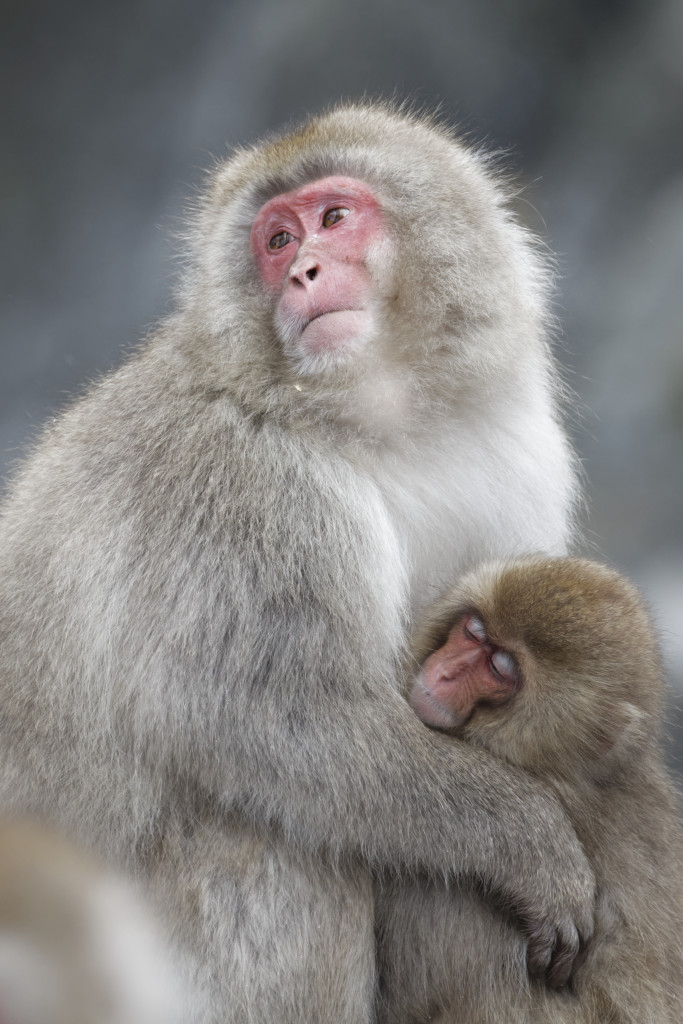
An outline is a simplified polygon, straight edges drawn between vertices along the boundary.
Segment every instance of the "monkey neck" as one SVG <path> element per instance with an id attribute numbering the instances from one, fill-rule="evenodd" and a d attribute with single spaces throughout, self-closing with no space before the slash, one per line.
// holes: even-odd
<path id="1" fill-rule="evenodd" d="M 174 337 L 169 358 L 189 364 L 183 379 L 191 381 L 195 395 L 204 390 L 206 401 L 227 401 L 245 420 L 272 424 L 317 459 L 328 460 L 331 466 L 340 457 L 359 470 L 379 490 L 397 538 L 410 583 L 412 608 L 417 612 L 478 561 L 538 551 L 557 554 L 566 552 L 574 483 L 563 438 L 544 395 L 528 396 L 525 383 L 510 379 L 488 382 L 484 397 L 476 397 L 471 374 L 458 383 L 456 373 L 441 365 L 424 379 L 413 367 L 371 351 L 351 365 L 326 374 L 301 375 L 269 345 L 267 352 L 238 350 L 220 354 L 217 339 L 197 338 L 189 331 L 180 342 Z M 442 381 L 435 397 L 432 385 L 436 375 Z M 197 374 L 196 361 L 200 360 L 205 372 Z"/>

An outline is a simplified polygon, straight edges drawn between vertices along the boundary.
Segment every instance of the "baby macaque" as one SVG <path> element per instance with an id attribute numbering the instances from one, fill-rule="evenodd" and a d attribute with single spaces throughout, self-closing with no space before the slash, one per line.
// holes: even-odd
<path id="1" fill-rule="evenodd" d="M 146 910 L 141 906 L 130 886 L 113 876 L 57 834 L 29 821 L 2 821 L 0 827 L 0 1024 L 173 1024 L 184 1019 L 180 985 L 176 982 L 164 944 Z"/>
<path id="2" fill-rule="evenodd" d="M 377 921 L 380 981 L 380 1020 L 394 1024 L 434 1021 L 457 1024 L 679 1024 L 683 1017 L 683 846 L 674 790 L 666 774 L 658 741 L 663 683 L 655 631 L 635 588 L 611 569 L 580 559 L 534 557 L 488 565 L 468 575 L 435 605 L 415 637 L 412 652 L 420 670 L 409 683 L 408 700 L 422 721 L 467 743 L 484 748 L 548 785 L 564 806 L 593 867 L 598 886 L 595 936 L 570 986 L 556 992 L 527 978 L 524 940 L 505 917 L 479 896 L 480 882 L 473 878 L 471 887 L 449 888 L 432 880 L 385 878 L 377 884 Z"/>

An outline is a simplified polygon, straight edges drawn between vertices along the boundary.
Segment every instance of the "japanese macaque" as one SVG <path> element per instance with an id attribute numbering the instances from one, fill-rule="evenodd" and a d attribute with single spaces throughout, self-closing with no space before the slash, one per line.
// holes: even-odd
<path id="1" fill-rule="evenodd" d="M 394 1024 L 437 1021 L 449 1024 L 677 1024 L 683 1019 L 683 845 L 674 792 L 664 768 L 658 741 L 663 684 L 654 628 L 634 587 L 609 568 L 579 559 L 530 558 L 490 564 L 468 575 L 436 605 L 416 634 L 414 654 L 420 668 L 409 687 L 409 702 L 423 721 L 524 770 L 555 793 L 566 809 L 596 874 L 598 893 L 595 936 L 569 988 L 558 993 L 527 980 L 524 939 L 514 926 L 472 890 L 449 887 L 428 878 L 404 884 L 388 878 L 378 889 L 378 924 L 381 1003 L 380 1020 Z"/>
<path id="2" fill-rule="evenodd" d="M 182 1011 L 183 998 L 158 930 L 131 888 L 53 832 L 26 821 L 3 821 L 0 825 L 0 1021 L 4 1024 L 168 1024 L 187 1020 Z"/>
<path id="3" fill-rule="evenodd" d="M 237 154 L 214 172 L 192 228 L 176 309 L 142 348 L 50 425 L 10 487 L 0 527 L 0 802 L 47 817 L 144 879 L 165 913 L 187 970 L 207 999 L 195 1022 L 360 1022 L 372 1019 L 375 985 L 372 871 L 417 869 L 429 877 L 478 878 L 495 899 L 515 909 L 528 944 L 530 970 L 556 985 L 567 980 L 582 942 L 592 934 L 594 874 L 559 801 L 531 777 L 486 752 L 424 729 L 401 695 L 401 665 L 412 618 L 428 601 L 473 561 L 535 550 L 563 553 L 571 536 L 576 486 L 572 454 L 558 419 L 558 382 L 546 339 L 547 274 L 533 240 L 515 221 L 493 169 L 437 123 L 379 105 L 343 107 Z"/>

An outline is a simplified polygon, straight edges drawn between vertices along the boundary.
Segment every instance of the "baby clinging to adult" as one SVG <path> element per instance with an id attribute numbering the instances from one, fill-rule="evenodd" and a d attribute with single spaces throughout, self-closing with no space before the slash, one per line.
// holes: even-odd
<path id="1" fill-rule="evenodd" d="M 509 921 L 478 895 L 476 878 L 470 888 L 450 889 L 431 880 L 382 880 L 377 889 L 381 1020 L 394 1022 L 439 1021 L 460 1024 L 676 1024 L 683 1018 L 683 954 L 680 925 L 683 915 L 683 846 L 674 790 L 665 770 L 659 739 L 663 680 L 654 627 L 634 586 L 603 565 L 579 559 L 532 557 L 487 565 L 471 573 L 432 607 L 415 634 L 412 652 L 417 669 L 408 682 L 407 698 L 422 722 L 463 742 L 480 746 L 547 784 L 564 806 L 595 871 L 598 888 L 596 934 L 570 987 L 555 991 L 527 978 L 525 941 Z"/>

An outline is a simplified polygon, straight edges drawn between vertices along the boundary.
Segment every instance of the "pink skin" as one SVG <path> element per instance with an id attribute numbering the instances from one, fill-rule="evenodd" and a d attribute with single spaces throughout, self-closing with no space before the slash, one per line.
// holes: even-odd
<path id="1" fill-rule="evenodd" d="M 521 678 L 516 661 L 508 652 L 488 641 L 483 622 L 474 614 L 457 621 L 450 631 L 446 642 L 426 659 L 418 676 L 413 684 L 409 699 L 412 708 L 425 724 L 443 730 L 452 730 L 464 725 L 479 704 L 498 704 L 507 701 L 520 686 Z"/>
<path id="2" fill-rule="evenodd" d="M 371 307 L 372 280 L 368 265 L 368 256 L 373 245 L 386 237 L 386 229 L 380 205 L 368 187 L 356 179 L 340 176 L 330 176 L 274 198 L 261 208 L 252 227 L 251 244 L 262 282 L 277 298 L 275 320 L 285 344 L 299 356 L 328 355 L 337 358 L 356 348 L 371 332 L 373 319 Z"/>

